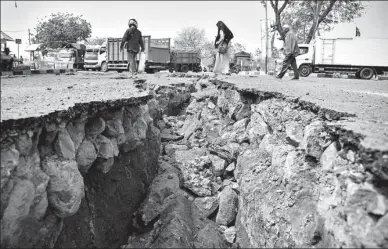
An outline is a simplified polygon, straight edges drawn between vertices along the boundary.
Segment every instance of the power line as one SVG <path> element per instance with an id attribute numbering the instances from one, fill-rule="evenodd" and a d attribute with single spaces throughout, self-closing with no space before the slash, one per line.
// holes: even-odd
<path id="1" fill-rule="evenodd" d="M 12 31 L 5 31 L 1 30 L 4 32 L 10 33 L 15 32 L 28 32 L 28 30 Z"/>

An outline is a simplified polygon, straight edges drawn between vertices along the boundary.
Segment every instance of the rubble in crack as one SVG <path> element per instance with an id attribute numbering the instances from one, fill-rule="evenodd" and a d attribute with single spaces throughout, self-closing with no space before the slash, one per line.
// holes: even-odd
<path id="1" fill-rule="evenodd" d="M 340 133 L 334 121 L 327 122 L 324 115 L 318 115 L 294 100 L 271 96 L 265 93 L 253 93 L 256 97 L 230 87 L 208 81 L 205 89 L 201 87 L 202 79 L 198 79 L 195 87 L 201 91 L 192 94 L 191 102 L 183 112 L 175 116 L 165 116 L 158 122 L 162 135 L 161 172 L 151 185 L 148 195 L 134 218 L 134 222 L 141 232 L 132 234 L 124 248 L 187 247 L 238 247 L 242 248 L 263 247 L 388 247 L 388 225 L 387 221 L 388 203 L 386 191 L 376 176 L 367 171 L 356 144 L 349 145 L 350 138 Z M 206 94 L 214 87 L 218 87 L 218 93 Z"/>
<path id="2" fill-rule="evenodd" d="M 7 247 L 92 248 L 112 247 L 133 248 L 204 248 L 299 247 L 388 247 L 388 198 L 384 168 L 387 162 L 387 152 L 377 153 L 365 150 L 359 144 L 359 137 L 348 132 L 343 132 L 334 119 L 327 122 L 325 115 L 303 103 L 271 93 L 239 89 L 230 84 L 218 80 L 212 75 L 203 77 L 192 74 L 171 74 L 169 78 L 189 78 L 190 82 L 172 82 L 168 85 L 159 85 L 148 82 L 137 82 L 141 88 L 150 90 L 148 98 L 130 103 L 102 103 L 99 108 L 83 107 L 75 114 L 64 117 L 59 114 L 43 123 L 37 122 L 24 129 L 2 131 L 1 156 L 1 243 Z M 341 113 L 330 116 L 340 118 Z"/>
<path id="3" fill-rule="evenodd" d="M 66 236 L 74 236 L 73 240 L 78 246 L 94 243 L 98 246 L 107 245 L 119 236 L 123 236 L 126 223 L 122 221 L 125 216 L 130 216 L 131 207 L 120 207 L 124 202 L 140 200 L 142 193 L 151 180 L 157 169 L 156 165 L 159 153 L 160 133 L 153 123 L 155 117 L 150 117 L 150 111 L 146 98 L 141 105 L 133 105 L 111 108 L 102 111 L 86 112 L 80 111 L 77 118 L 65 117 L 39 124 L 39 120 L 23 130 L 12 130 L 12 127 L 5 125 L 1 128 L 7 128 L 6 133 L 1 145 L 1 192 L 2 196 L 1 243 L 6 247 L 54 247 L 71 247 Z M 109 195 L 113 192 L 124 199 L 115 198 L 110 204 L 123 212 L 116 212 L 105 218 L 105 222 L 115 222 L 115 228 L 99 228 L 96 216 L 102 216 L 109 208 L 97 200 L 103 195 Z M 134 190 L 117 193 L 113 189 L 130 183 L 139 187 L 139 194 L 128 194 Z M 87 239 L 92 234 L 106 241 L 101 243 Z M 110 239 L 103 236 L 108 230 L 119 233 Z M 135 159 L 131 156 L 142 149 L 147 156 L 139 155 Z M 83 229 L 78 236 L 85 236 L 80 243 L 75 235 L 79 229 Z M 130 157 L 133 162 L 120 163 L 120 159 Z M 90 208 L 93 204 L 98 209 L 92 214 Z M 79 223 L 75 226 L 71 219 L 78 219 Z M 143 181 L 132 180 L 146 176 Z M 95 223 L 92 228 L 86 223 Z M 112 177 L 117 179 L 116 183 L 111 181 Z M 125 173 L 132 175 L 132 177 L 126 177 Z M 107 176 L 108 173 L 110 180 L 106 180 Z"/>

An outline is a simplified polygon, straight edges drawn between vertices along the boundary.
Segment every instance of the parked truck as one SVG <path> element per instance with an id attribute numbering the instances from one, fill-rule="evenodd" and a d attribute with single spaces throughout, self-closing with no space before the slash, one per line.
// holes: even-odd
<path id="1" fill-rule="evenodd" d="M 305 77 L 309 76 L 312 73 L 324 73 L 331 74 L 335 73 L 352 74 L 361 79 L 370 79 L 374 76 L 380 75 L 388 71 L 388 39 L 374 39 L 357 37 L 351 38 L 326 38 L 319 37 L 311 44 L 300 44 L 301 55 L 297 56 L 296 59 L 300 74 L 300 76 Z"/>
<path id="2" fill-rule="evenodd" d="M 87 71 L 88 70 L 90 69 L 94 71 L 96 70 L 100 70 L 105 72 L 107 71 L 106 54 L 106 44 L 104 44 L 100 46 L 96 45 L 97 46 L 91 46 L 87 47 L 84 59 L 84 67 Z"/>
<path id="3" fill-rule="evenodd" d="M 170 46 L 170 38 L 155 39 L 151 39 L 151 36 L 143 36 L 143 40 L 145 48 L 145 72 L 150 73 L 154 73 L 159 71 L 166 70 L 181 72 L 195 71 L 196 72 L 201 71 L 201 61 L 198 50 L 189 49 L 177 50 L 172 50 Z M 107 38 L 107 70 L 116 70 L 120 72 L 128 69 L 128 63 L 127 52 L 124 50 L 120 52 L 120 45 L 123 38 Z M 139 54 L 137 57 L 137 63 L 139 60 Z"/>
<path id="4" fill-rule="evenodd" d="M 170 38 L 158 39 L 151 39 L 151 36 L 143 36 L 143 40 L 145 48 L 145 72 L 150 73 L 168 69 L 170 62 Z M 128 56 L 126 50 L 124 49 L 120 53 L 120 45 L 123 38 L 107 38 L 107 70 L 116 70 L 120 72 L 127 70 L 129 65 L 128 60 Z M 137 57 L 137 63 L 139 60 L 139 53 Z"/>
<path id="5" fill-rule="evenodd" d="M 189 71 L 197 72 L 202 71 L 201 64 L 200 54 L 198 53 L 201 51 L 194 49 L 175 49 L 170 51 L 170 60 L 171 62 L 169 70 L 171 72 L 175 71 L 178 72 L 185 72 L 185 73 Z"/>
<path id="6" fill-rule="evenodd" d="M 230 64 L 230 71 L 233 73 L 238 73 L 242 71 L 250 71 L 254 68 L 255 68 L 254 62 L 252 58 L 251 54 L 244 51 L 239 52 L 234 54 L 233 59 Z"/>
<path id="7" fill-rule="evenodd" d="M 65 44 L 59 51 L 56 58 L 55 63 L 55 68 L 59 68 L 64 65 L 72 65 L 73 68 L 79 69 L 83 69 L 84 67 L 84 58 L 86 51 L 86 46 L 82 44 L 72 43 L 68 43 L 70 44 Z"/>

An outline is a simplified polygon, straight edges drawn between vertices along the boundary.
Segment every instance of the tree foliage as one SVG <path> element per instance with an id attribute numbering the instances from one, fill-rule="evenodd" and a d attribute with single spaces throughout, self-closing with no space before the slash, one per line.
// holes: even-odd
<path id="1" fill-rule="evenodd" d="M 199 50 L 201 55 L 201 59 L 206 59 L 211 57 L 215 57 L 217 51 L 214 46 L 214 41 L 210 41 L 206 39 L 205 30 L 194 27 L 185 27 L 178 33 L 174 40 L 174 47 L 177 49 L 191 48 Z M 245 51 L 247 47 L 243 44 L 230 42 L 230 52 L 232 59 L 234 54 L 238 52 Z"/>
<path id="2" fill-rule="evenodd" d="M 234 57 L 235 54 L 243 51 L 246 51 L 246 46 L 243 44 L 236 42 L 232 42 L 229 44 L 230 56 L 230 60 L 232 61 Z"/>
<path id="3" fill-rule="evenodd" d="M 92 38 L 87 40 L 86 44 L 89 45 L 100 45 L 100 46 L 104 44 L 105 43 L 107 38 L 99 37 L 95 37 L 97 38 Z"/>
<path id="4" fill-rule="evenodd" d="M 253 52 L 253 57 L 256 61 L 260 61 L 262 57 L 262 50 L 261 52 L 260 48 L 256 48 L 254 54 Z"/>
<path id="5" fill-rule="evenodd" d="M 330 0 L 322 1 L 318 0 L 302 1 L 293 1 L 287 0 L 283 1 L 275 0 L 270 0 L 269 3 L 273 10 L 275 15 L 275 23 L 272 28 L 278 31 L 282 39 L 284 39 L 284 35 L 282 25 L 289 24 L 296 33 L 300 43 L 301 42 L 309 43 L 315 36 L 316 32 L 327 31 L 332 29 L 334 25 L 343 22 L 349 22 L 362 15 L 365 6 L 363 1 L 357 0 Z M 268 4 L 268 1 L 260 1 L 264 4 Z"/>
<path id="6" fill-rule="evenodd" d="M 281 16 L 281 22 L 285 24 L 286 23 L 290 25 L 296 34 L 299 41 L 302 42 L 309 43 L 314 37 L 316 33 L 320 34 L 320 32 L 332 30 L 335 24 L 346 22 L 350 22 L 356 18 L 361 16 L 365 7 L 364 1 L 346 0 L 331 0 L 329 1 L 291 1 Z"/>
<path id="7" fill-rule="evenodd" d="M 178 33 L 174 40 L 174 46 L 176 49 L 193 48 L 199 50 L 202 59 L 213 57 L 216 55 L 216 50 L 214 46 L 214 41 L 210 41 L 206 39 L 205 32 L 205 30 L 194 27 L 185 27 L 179 32 Z"/>
<path id="8" fill-rule="evenodd" d="M 179 32 L 178 32 L 177 36 L 174 40 L 174 44 L 176 49 L 182 49 L 188 47 L 195 49 L 199 49 L 204 45 L 206 41 L 205 36 L 205 30 L 194 27 L 185 27 Z"/>
<path id="9" fill-rule="evenodd" d="M 236 53 L 244 51 L 246 51 L 246 46 L 243 44 L 237 42 L 235 43 L 231 43 L 231 49 L 233 49 L 233 52 Z"/>
<path id="10" fill-rule="evenodd" d="M 201 47 L 201 58 L 205 58 L 214 57 L 216 54 L 216 50 L 214 46 L 214 42 L 210 41 L 205 41 L 203 45 Z"/>
<path id="11" fill-rule="evenodd" d="M 38 43 L 43 43 L 47 46 L 52 48 L 56 48 L 60 47 L 63 43 L 73 43 L 79 41 L 85 40 L 91 36 L 91 24 L 84 19 L 80 16 L 76 16 L 72 14 L 68 13 L 58 13 L 56 14 L 51 14 L 47 20 L 42 19 L 38 21 L 37 27 L 35 28 L 36 32 L 34 37 L 34 41 Z"/>

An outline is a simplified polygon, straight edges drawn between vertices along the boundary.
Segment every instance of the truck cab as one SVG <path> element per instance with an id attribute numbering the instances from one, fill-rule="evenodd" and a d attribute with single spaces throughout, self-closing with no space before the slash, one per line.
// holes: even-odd
<path id="1" fill-rule="evenodd" d="M 70 43 L 72 44 L 67 44 L 63 46 L 61 50 L 58 52 L 56 60 L 56 64 L 68 64 L 66 65 L 72 64 L 74 68 L 79 69 L 83 69 L 84 65 L 84 57 L 86 49 L 86 46 L 82 44 Z"/>
<path id="2" fill-rule="evenodd" d="M 299 72 L 302 77 L 306 77 L 310 75 L 312 71 L 313 57 L 314 53 L 314 49 L 312 44 L 299 44 L 300 54 L 296 57 L 296 61 Z"/>
<path id="3" fill-rule="evenodd" d="M 96 70 L 100 70 L 107 71 L 106 64 L 106 47 L 107 46 L 104 45 L 100 46 L 95 46 L 87 48 L 86 51 L 84 61 L 84 67 L 87 71 L 88 70 L 90 69 L 94 71 Z"/>

